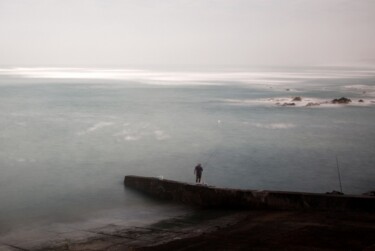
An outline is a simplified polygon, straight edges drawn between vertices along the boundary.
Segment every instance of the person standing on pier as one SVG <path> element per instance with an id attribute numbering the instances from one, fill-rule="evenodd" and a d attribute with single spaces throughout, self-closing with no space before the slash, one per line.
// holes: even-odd
<path id="1" fill-rule="evenodd" d="M 203 169 L 200 163 L 195 167 L 194 172 L 195 176 L 196 174 L 196 183 L 201 183 L 201 178 L 203 170 Z"/>

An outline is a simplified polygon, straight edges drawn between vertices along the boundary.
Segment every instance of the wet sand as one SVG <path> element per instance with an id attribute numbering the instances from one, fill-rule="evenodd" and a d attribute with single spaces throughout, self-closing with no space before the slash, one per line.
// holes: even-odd
<path id="1" fill-rule="evenodd" d="M 104 250 L 108 251 L 121 250 L 157 251 L 162 250 L 375 250 L 375 215 L 370 213 L 327 212 L 293 211 L 223 211 L 202 210 L 193 215 L 161 221 L 146 227 L 136 227 L 124 229 L 119 229 L 114 225 L 95 230 L 96 236 L 89 239 L 79 240 L 66 240 L 62 243 L 55 243 L 32 250 Z M 20 250 L 9 247 L 3 250 Z"/>

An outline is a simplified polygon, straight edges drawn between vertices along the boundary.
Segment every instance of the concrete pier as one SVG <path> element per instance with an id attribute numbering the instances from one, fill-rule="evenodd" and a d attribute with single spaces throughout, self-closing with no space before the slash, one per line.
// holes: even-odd
<path id="1" fill-rule="evenodd" d="M 129 176 L 125 176 L 124 182 L 127 187 L 132 188 L 157 198 L 179 202 L 200 207 L 215 208 L 257 209 L 305 210 L 323 210 L 346 211 L 352 211 L 375 212 L 375 197 L 369 196 L 337 195 L 296 192 L 272 191 L 245 190 L 221 188 L 185 183 L 151 177 Z"/>

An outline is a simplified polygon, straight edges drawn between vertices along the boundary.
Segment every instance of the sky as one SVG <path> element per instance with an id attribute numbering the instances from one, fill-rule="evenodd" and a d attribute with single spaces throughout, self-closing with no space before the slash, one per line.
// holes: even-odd
<path id="1" fill-rule="evenodd" d="M 334 65 L 375 64 L 375 0 L 0 0 L 0 66 L 114 66 L 147 65 L 251 65 L 255 66 Z"/>

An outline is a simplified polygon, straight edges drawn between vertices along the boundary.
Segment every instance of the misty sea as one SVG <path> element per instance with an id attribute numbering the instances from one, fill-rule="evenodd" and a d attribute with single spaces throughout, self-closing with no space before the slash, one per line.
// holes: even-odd
<path id="1" fill-rule="evenodd" d="M 375 188 L 375 68 L 366 67 L 232 68 L 195 69 L 47 68 L 0 68 L 0 236 L 27 229 L 60 226 L 95 226 L 119 222 L 125 225 L 141 224 L 186 213 L 190 210 L 177 205 L 156 202 L 125 189 L 123 183 L 124 175 L 160 176 L 164 178 L 194 183 L 193 167 L 198 163 L 203 163 L 203 182 L 209 185 L 242 189 L 299 191 L 323 193 L 340 189 L 336 164 L 336 155 L 339 162 L 343 192 L 347 194 L 361 194 Z M 348 97 L 353 101 L 348 104 L 330 104 L 331 99 Z M 301 97 L 302 101 L 292 101 L 296 97 Z"/>

